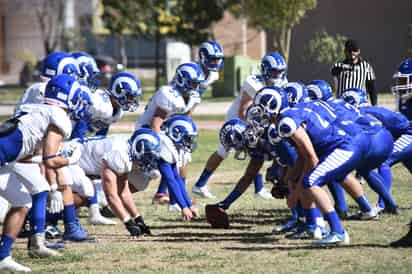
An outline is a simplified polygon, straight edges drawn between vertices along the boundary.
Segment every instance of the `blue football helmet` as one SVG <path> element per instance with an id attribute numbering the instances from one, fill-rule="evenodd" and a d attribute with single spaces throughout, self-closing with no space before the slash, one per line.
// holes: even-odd
<path id="1" fill-rule="evenodd" d="M 72 76 L 78 78 L 80 74 L 77 62 L 70 54 L 63 52 L 55 52 L 50 54 L 43 60 L 42 69 L 42 76 L 46 78 L 51 78 L 57 75 L 63 74 L 67 74 Z"/>
<path id="2" fill-rule="evenodd" d="M 308 102 L 310 99 L 308 96 L 308 91 L 305 85 L 301 83 L 297 82 L 289 82 L 283 86 L 284 91 L 285 90 L 288 100 L 290 106 L 293 106 L 300 103 Z"/>
<path id="3" fill-rule="evenodd" d="M 351 88 L 343 91 L 341 96 L 345 101 L 353 106 L 358 107 L 362 105 L 363 104 L 367 104 L 368 102 L 367 95 L 365 91 L 361 89 L 357 88 Z"/>
<path id="4" fill-rule="evenodd" d="M 148 172 L 158 167 L 158 161 L 160 158 L 160 153 L 161 149 L 160 144 L 160 139 L 158 135 L 152 130 L 147 128 L 140 128 L 133 133 L 131 137 L 128 141 L 129 145 L 129 154 L 130 158 L 139 168 L 145 172 Z"/>
<path id="5" fill-rule="evenodd" d="M 98 68 L 97 64 L 95 60 L 92 56 L 87 53 L 83 52 L 74 52 L 70 54 L 77 62 L 79 69 L 79 77 L 82 79 L 87 81 L 89 77 L 96 73 L 100 72 Z"/>
<path id="6" fill-rule="evenodd" d="M 323 80 L 313 80 L 307 85 L 308 95 L 311 100 L 321 100 L 326 101 L 331 98 L 332 98 L 333 94 L 332 88 L 329 83 Z"/>
<path id="7" fill-rule="evenodd" d="M 130 111 L 132 112 L 136 110 L 139 105 L 142 93 L 141 84 L 139 80 L 132 74 L 127 72 L 120 72 L 113 75 L 111 79 L 109 87 L 108 92 L 111 96 L 115 98 L 116 102 L 121 106 L 122 110 L 126 111 Z"/>
<path id="8" fill-rule="evenodd" d="M 274 118 L 280 111 L 288 106 L 288 102 L 285 91 L 281 88 L 276 86 L 269 86 L 261 89 L 257 92 L 253 100 L 253 105 L 260 105 L 263 109 L 265 114 L 269 115 L 270 119 Z"/>
<path id="9" fill-rule="evenodd" d="M 203 43 L 202 43 L 199 48 L 199 63 L 210 71 L 218 71 L 223 65 L 223 60 L 224 56 L 222 47 L 221 46 L 218 42 L 214 41 L 207 41 Z"/>
<path id="10" fill-rule="evenodd" d="M 91 91 L 89 87 L 86 84 L 79 81 L 81 93 L 80 94 L 80 100 L 76 101 L 77 102 L 75 103 L 79 105 L 74 108 L 76 109 L 71 112 L 71 119 L 76 120 L 84 120 L 90 122 L 92 121 L 93 115 L 91 108 L 93 104 L 93 102 L 90 96 Z"/>
<path id="11" fill-rule="evenodd" d="M 180 115 L 175 115 L 166 120 L 162 126 L 162 128 L 165 132 L 168 137 L 172 140 L 176 147 L 176 148 L 181 149 L 187 152 L 193 152 L 197 147 L 197 138 L 198 134 L 196 126 L 192 119 L 186 116 Z"/>
<path id="12" fill-rule="evenodd" d="M 282 55 L 276 52 L 272 52 L 264 56 L 261 62 L 261 74 L 264 79 L 268 82 L 273 85 L 278 85 L 278 86 L 282 84 L 286 76 L 286 72 L 287 66 L 285 60 Z"/>
<path id="13" fill-rule="evenodd" d="M 405 60 L 399 65 L 397 72 L 393 75 L 393 81 L 391 89 L 394 94 L 403 97 L 403 96 L 407 96 L 409 97 L 412 93 L 412 58 L 409 58 Z"/>
<path id="14" fill-rule="evenodd" d="M 61 74 L 56 76 L 49 80 L 46 86 L 44 98 L 45 98 L 45 103 L 50 104 L 56 105 L 62 108 L 67 110 L 72 119 L 77 119 L 81 117 L 75 115 L 81 115 L 83 109 L 88 107 L 91 101 L 89 96 L 82 88 L 80 83 L 72 76 L 65 74 Z"/>
<path id="15" fill-rule="evenodd" d="M 191 62 L 189 63 L 184 63 L 179 65 L 176 71 L 174 79 L 174 84 L 177 90 L 184 96 L 188 96 L 193 91 L 197 91 L 202 80 L 202 72 L 200 66 L 196 63 Z"/>
<path id="16" fill-rule="evenodd" d="M 249 125 L 254 126 L 252 127 L 264 129 L 270 125 L 271 121 L 271 116 L 265 112 L 264 108 L 260 105 L 256 105 L 252 104 L 248 108 L 246 112 L 245 119 Z"/>
<path id="17" fill-rule="evenodd" d="M 235 150 L 235 159 L 242 160 L 246 158 L 246 142 L 245 138 L 244 133 L 247 127 L 246 123 L 239 119 L 233 119 L 226 121 L 220 130 L 219 135 L 220 142 L 227 152 L 228 151 Z"/>

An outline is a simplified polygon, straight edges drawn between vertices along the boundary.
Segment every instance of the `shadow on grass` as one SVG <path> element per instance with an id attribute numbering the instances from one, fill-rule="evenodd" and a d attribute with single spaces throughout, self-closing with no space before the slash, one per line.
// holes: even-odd
<path id="1" fill-rule="evenodd" d="M 223 247 L 224 250 L 239 251 L 249 252 L 254 251 L 285 251 L 308 250 L 314 250 L 337 249 L 341 249 L 364 248 L 392 248 L 391 246 L 382 244 L 372 244 L 366 243 L 364 244 L 360 244 L 333 246 L 325 246 L 303 245 L 287 245 L 277 246 L 275 245 L 271 247 L 264 247 L 260 246 L 256 247 Z"/>
<path id="2" fill-rule="evenodd" d="M 156 242 L 172 242 L 176 243 L 195 242 L 212 242 L 235 241 L 250 244 L 272 244 L 278 241 L 276 238 L 273 238 L 273 234 L 269 233 L 265 233 L 253 232 L 248 233 L 220 232 L 221 230 L 216 230 L 217 232 L 185 232 L 167 233 L 163 233 L 156 235 L 156 238 L 152 238 L 149 240 Z"/>

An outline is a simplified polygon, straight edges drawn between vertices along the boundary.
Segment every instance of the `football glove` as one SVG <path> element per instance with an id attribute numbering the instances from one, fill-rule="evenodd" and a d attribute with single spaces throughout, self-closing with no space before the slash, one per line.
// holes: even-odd
<path id="1" fill-rule="evenodd" d="M 136 237 L 142 235 L 142 231 L 140 227 L 136 224 L 134 220 L 130 219 L 130 220 L 124 223 L 126 228 L 129 232 L 131 236 Z"/>

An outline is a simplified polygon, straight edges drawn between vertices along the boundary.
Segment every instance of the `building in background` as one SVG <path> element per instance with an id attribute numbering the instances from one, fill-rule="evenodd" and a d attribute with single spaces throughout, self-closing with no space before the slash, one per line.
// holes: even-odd
<path id="1" fill-rule="evenodd" d="M 396 0 L 396 5 L 389 1 L 382 1 L 366 0 L 362 1 L 352 0 L 343 1 L 335 0 L 318 0 L 318 6 L 313 10 L 309 11 L 299 24 L 293 29 L 288 70 L 288 75 L 291 80 L 304 80 L 319 79 L 332 80 L 329 71 L 331 64 L 321 64 L 310 62 L 304 59 L 305 47 L 315 32 L 325 30 L 332 35 L 338 33 L 360 41 L 362 53 L 374 66 L 377 78 L 376 83 L 377 90 L 388 90 L 391 80 L 392 73 L 401 60 L 407 57 L 408 49 L 412 48 L 410 39 L 412 33 L 410 15 L 412 8 L 412 0 Z M 43 0 L 0 0 L 0 81 L 6 79 L 11 75 L 13 79 L 17 79 L 17 75 L 23 66 L 23 60 L 30 56 L 39 59 L 45 56 L 39 25 L 34 10 Z M 119 59 L 118 42 L 113 36 L 96 30 L 96 19 L 101 11 L 101 6 L 99 0 L 65 0 L 66 10 L 64 24 L 65 29 L 70 30 L 75 29 L 79 32 L 76 39 L 82 39 L 83 49 L 95 55 L 107 55 Z M 223 19 L 212 26 L 214 38 L 222 44 L 226 56 L 240 55 L 259 60 L 266 52 L 266 33 L 248 27 L 246 20 L 234 18 L 230 13 L 225 12 Z M 126 52 L 128 59 L 128 67 L 153 68 L 154 64 L 154 40 L 129 35 L 126 39 Z M 166 68 L 166 41 L 161 41 L 160 64 Z M 196 48 L 191 53 L 196 56 Z"/>

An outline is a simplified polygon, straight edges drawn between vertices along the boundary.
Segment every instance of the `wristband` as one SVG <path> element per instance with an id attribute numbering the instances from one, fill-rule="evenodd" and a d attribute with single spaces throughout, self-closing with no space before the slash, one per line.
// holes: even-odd
<path id="1" fill-rule="evenodd" d="M 57 192 L 58 186 L 55 182 L 54 184 L 51 184 L 50 187 L 51 191 L 55 192 L 56 190 Z"/>

